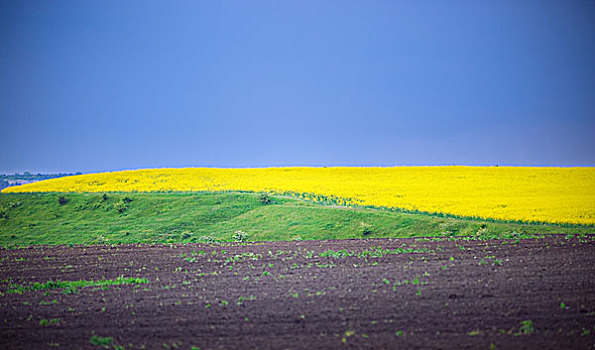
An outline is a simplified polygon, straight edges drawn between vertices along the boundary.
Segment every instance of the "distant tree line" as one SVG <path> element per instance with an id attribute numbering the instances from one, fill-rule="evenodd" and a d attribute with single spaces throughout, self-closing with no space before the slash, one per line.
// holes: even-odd
<path id="1" fill-rule="evenodd" d="M 21 184 L 39 181 L 49 179 L 82 174 L 81 172 L 73 173 L 64 173 L 48 174 L 38 173 L 36 174 L 28 172 L 23 173 L 7 174 L 0 174 L 0 189 Z"/>

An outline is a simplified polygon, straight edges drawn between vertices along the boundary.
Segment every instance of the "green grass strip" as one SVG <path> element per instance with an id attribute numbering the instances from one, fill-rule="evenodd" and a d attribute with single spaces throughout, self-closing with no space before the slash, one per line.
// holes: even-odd
<path id="1" fill-rule="evenodd" d="M 105 286 L 131 284 L 148 284 L 149 280 L 145 278 L 127 277 L 120 276 L 114 279 L 92 280 L 64 281 L 58 280 L 51 280 L 44 283 L 36 282 L 30 285 L 11 285 L 11 289 L 8 290 L 7 293 L 16 293 L 21 294 L 28 291 L 63 289 L 75 289 L 90 286 Z"/>

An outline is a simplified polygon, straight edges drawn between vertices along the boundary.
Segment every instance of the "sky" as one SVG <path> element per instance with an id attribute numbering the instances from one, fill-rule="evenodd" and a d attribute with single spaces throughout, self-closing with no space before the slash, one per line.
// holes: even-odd
<path id="1" fill-rule="evenodd" d="M 304 0 L 292 1 L 85 1 L 0 1 L 0 173 L 29 172 L 93 172 L 162 167 L 377 166 L 436 165 L 595 166 L 595 1 L 373 1 Z"/>

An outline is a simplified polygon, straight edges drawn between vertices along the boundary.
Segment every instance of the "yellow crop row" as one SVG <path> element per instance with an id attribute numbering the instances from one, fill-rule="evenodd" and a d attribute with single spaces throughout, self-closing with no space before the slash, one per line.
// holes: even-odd
<path id="1" fill-rule="evenodd" d="M 453 214 L 459 216 L 514 220 L 565 223 L 595 224 L 595 168 L 482 167 L 447 166 L 443 167 L 351 167 L 313 168 L 309 167 L 229 169 L 207 168 L 151 169 L 81 175 L 54 179 L 5 189 L 1 192 L 53 192 L 170 191 L 225 191 L 229 190 L 307 193 L 339 199 L 337 204 L 356 204 Z"/>

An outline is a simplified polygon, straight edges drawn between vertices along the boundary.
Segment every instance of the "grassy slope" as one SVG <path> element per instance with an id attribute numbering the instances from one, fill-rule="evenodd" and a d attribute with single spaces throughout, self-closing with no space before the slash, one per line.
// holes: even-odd
<path id="1" fill-rule="evenodd" d="M 37 244 L 142 243 L 181 242 L 201 242 L 207 235 L 219 241 L 230 241 L 233 233 L 238 229 L 247 232 L 251 241 L 363 238 L 361 222 L 370 223 L 372 233 L 365 237 L 397 237 L 463 235 L 476 235 L 484 224 L 487 230 L 482 235 L 486 237 L 512 237 L 512 231 L 523 234 L 568 233 L 594 233 L 595 227 L 559 227 L 555 225 L 531 225 L 448 218 L 422 214 L 403 213 L 369 209 L 359 209 L 318 205 L 291 198 L 274 197 L 272 204 L 266 205 L 260 203 L 258 194 L 246 193 L 118 193 L 108 194 L 105 201 L 102 194 L 63 194 L 69 201 L 61 206 L 58 201 L 59 194 L 46 193 L 42 194 L 0 194 L 0 245 L 5 246 Z M 133 200 L 126 204 L 123 198 Z M 118 206 L 124 209 L 118 212 Z"/>

